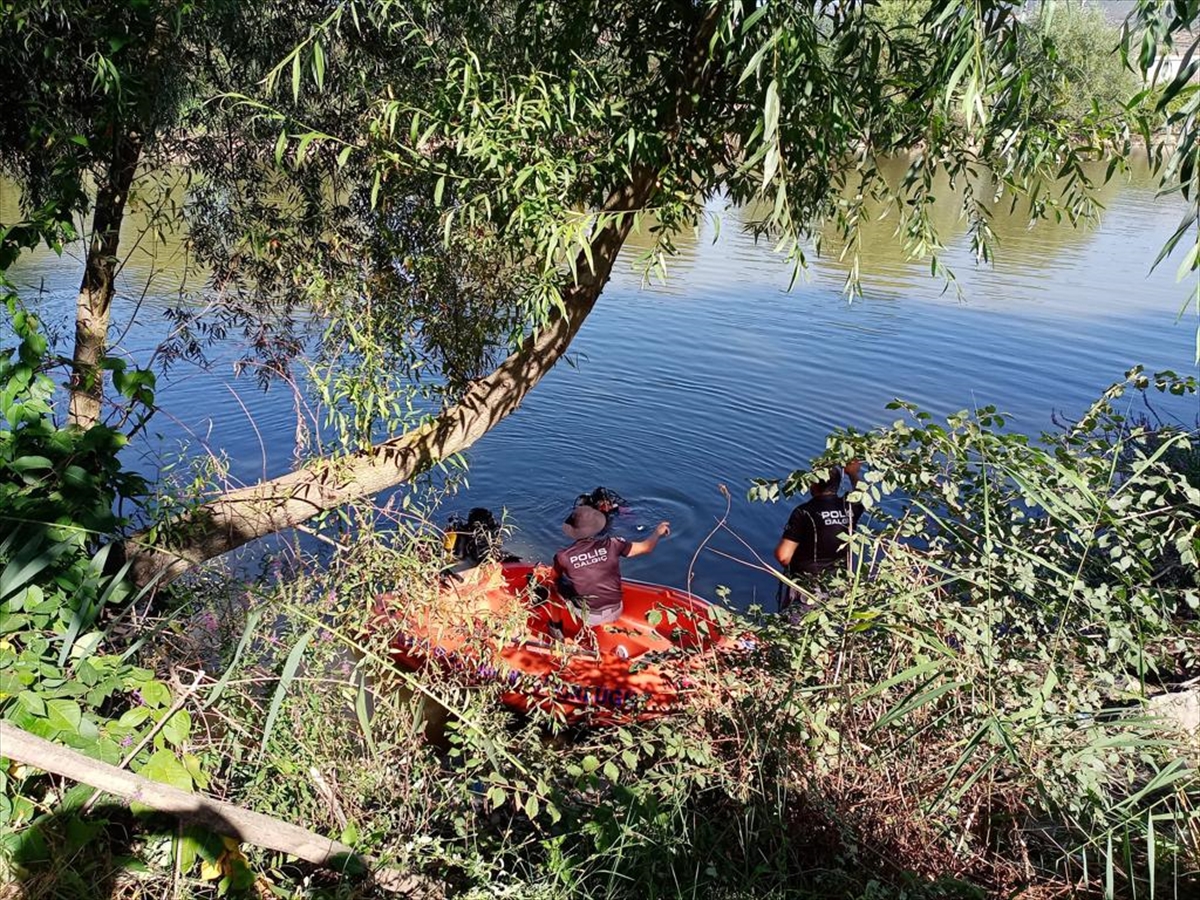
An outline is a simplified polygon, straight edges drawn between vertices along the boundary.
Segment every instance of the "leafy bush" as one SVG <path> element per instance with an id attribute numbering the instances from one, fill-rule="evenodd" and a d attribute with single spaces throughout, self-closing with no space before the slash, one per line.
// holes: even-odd
<path id="1" fill-rule="evenodd" d="M 29 732 L 186 789 L 207 784 L 197 756 L 187 751 L 192 718 L 187 710 L 174 708 L 172 690 L 151 670 L 136 664 L 136 641 L 144 637 L 129 623 L 136 596 L 109 561 L 111 542 L 125 521 L 117 512 L 119 503 L 135 500 L 144 492 L 144 481 L 123 469 L 117 456 L 126 436 L 102 424 L 85 431 L 55 423 L 52 404 L 55 388 L 45 369 L 54 361 L 35 317 L 10 297 L 6 301 L 17 346 L 0 359 L 0 716 Z M 69 797 L 56 795 L 46 777 L 20 766 L 0 766 L 0 820 L 5 832 L 0 851 L 12 875 L 51 864 L 57 844 L 50 838 L 60 812 L 77 809 L 92 791 L 78 787 Z M 152 401 L 153 376 L 144 372 L 127 372 L 121 362 L 109 360 L 116 386 L 134 404 L 147 409 Z"/>
<path id="2" fill-rule="evenodd" d="M 161 748 L 134 763 L 168 781 L 181 769 L 227 799 L 302 823 L 403 870 L 425 873 L 460 897 L 635 897 L 694 896 L 963 897 L 1081 886 L 1125 894 L 1172 882 L 1180 895 L 1194 887 L 1197 786 L 1188 750 L 1156 715 L 1155 696 L 1181 687 L 1200 670 L 1195 616 L 1200 495 L 1185 473 L 1192 434 L 1135 420 L 1119 411 L 1140 391 L 1195 392 L 1194 381 L 1134 371 L 1067 429 L 1033 440 L 1009 430 L 1004 416 L 988 408 L 940 422 L 902 402 L 905 419 L 871 432 L 838 431 L 810 470 L 754 487 L 755 497 L 777 498 L 800 490 L 825 467 L 855 455 L 870 464 L 860 491 L 873 519 L 854 539 L 856 564 L 839 575 L 827 603 L 798 621 L 754 613 L 743 623 L 759 632 L 758 650 L 725 659 L 697 677 L 689 709 L 668 719 L 588 731 L 539 717 L 514 717 L 497 702 L 501 686 L 435 671 L 409 676 L 390 666 L 387 631 L 372 626 L 376 595 L 386 589 L 411 604 L 437 603 L 438 539 L 410 508 L 391 529 L 360 528 L 328 561 L 252 592 L 243 630 L 228 633 L 220 679 L 204 690 L 204 733 L 163 729 Z M 214 844 L 199 834 L 176 838 L 169 856 L 141 851 L 161 877 L 179 860 L 178 884 L 194 897 L 268 883 L 280 897 L 368 897 L 370 884 L 313 879 L 282 855 Z M 71 696 L 101 737 L 144 735 L 172 698 L 151 688 L 145 706 L 132 705 L 125 680 L 100 712 Z M 36 844 L 26 808 L 17 839 Z M 30 714 L 9 696 L 5 713 Z"/>
<path id="3" fill-rule="evenodd" d="M 1120 28 L 1109 22 L 1101 8 L 1069 2 L 1041 3 L 1031 14 L 1036 27 L 1023 32 L 1020 52 L 1022 72 L 1038 89 L 1032 102 L 1041 108 L 1030 111 L 1047 119 L 1063 121 L 1068 127 L 1079 127 L 1103 117 L 1119 116 L 1126 103 L 1138 90 L 1141 79 L 1125 66 L 1119 50 L 1122 39 Z"/>
<path id="4" fill-rule="evenodd" d="M 856 495 L 872 510 L 871 526 L 853 537 L 858 564 L 843 575 L 831 601 L 799 627 L 809 639 L 801 721 L 820 722 L 837 751 L 814 756 L 810 784 L 853 808 L 854 834 L 907 834 L 931 873 L 946 864 L 995 886 L 1019 884 L 1037 876 L 1134 881 L 1194 870 L 1195 805 L 1200 787 L 1169 725 L 1144 711 L 1153 696 L 1185 684 L 1200 671 L 1195 610 L 1200 603 L 1200 491 L 1176 465 L 1190 457 L 1192 433 L 1135 422 L 1117 408 L 1130 391 L 1196 392 L 1195 380 L 1132 371 L 1071 427 L 1035 442 L 1005 430 L 1006 420 L 991 407 L 950 417 L 945 427 L 908 404 L 896 403 L 909 418 L 868 434 L 847 430 L 833 435 L 814 472 L 856 456 L 871 466 Z M 754 495 L 771 499 L 803 488 L 815 474 L 801 471 L 783 482 L 761 482 Z M 887 790 L 872 791 L 880 773 L 886 773 Z"/>

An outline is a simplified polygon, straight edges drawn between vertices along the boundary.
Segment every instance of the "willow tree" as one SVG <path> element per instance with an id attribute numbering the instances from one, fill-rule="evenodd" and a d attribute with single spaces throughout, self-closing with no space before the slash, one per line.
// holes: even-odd
<path id="1" fill-rule="evenodd" d="M 119 259 L 121 227 L 139 167 L 162 158 L 165 141 L 179 123 L 191 73 L 203 48 L 197 34 L 206 28 L 210 8 L 220 5 L 151 0 L 132 2 L 49 2 L 45 0 L 18 0 L 0 7 L 0 89 L 5 110 L 0 120 L 0 169 L 19 180 L 26 208 L 42 209 L 70 232 L 82 231 L 87 250 L 77 300 L 70 394 L 70 421 L 87 429 L 101 418 L 104 358 Z"/>
<path id="2" fill-rule="evenodd" d="M 800 271 L 812 253 L 835 252 L 851 260 L 848 288 L 856 287 L 861 221 L 881 202 L 896 216 L 896 237 L 913 257 L 931 257 L 936 272 L 939 240 L 928 215 L 936 174 L 946 171 L 959 186 L 975 252 L 984 260 L 991 254 L 990 215 L 1020 197 L 1034 216 L 1052 213 L 1074 220 L 1094 213 L 1084 162 L 1124 138 L 1121 117 L 1099 108 L 1069 131 L 1055 126 L 1053 109 L 1031 101 L 1038 87 L 1018 63 L 1027 26 L 1011 0 L 942 0 L 921 5 L 920 16 L 886 16 L 868 2 L 755 3 L 732 0 L 625 2 L 444 3 L 344 0 L 272 72 L 266 85 L 283 96 L 309 90 L 308 71 L 335 74 L 345 48 L 366 40 L 381 52 L 366 84 L 376 92 L 357 131 L 333 135 L 290 122 L 279 136 L 280 157 L 290 148 L 297 159 L 333 153 L 371 173 L 370 202 L 380 265 L 360 290 L 341 290 L 326 312 L 340 322 L 389 321 L 349 358 L 399 360 L 394 377 L 412 380 L 424 358 L 414 347 L 455 329 L 436 300 L 446 293 L 469 298 L 467 322 L 488 321 L 473 361 L 495 360 L 490 371 L 440 382 L 439 410 L 399 435 L 381 435 L 371 415 L 337 459 L 319 458 L 282 477 L 219 496 L 132 542 L 137 578 L 172 577 L 200 561 L 364 496 L 395 486 L 470 445 L 513 410 L 561 357 L 598 300 L 630 232 L 649 229 L 655 240 L 647 264 L 667 264 L 674 234 L 695 227 L 715 194 L 761 211 L 752 226 Z M 876 160 L 900 154 L 911 159 L 901 184 L 887 183 Z M 1053 74 L 1053 54 L 1036 77 Z"/>
<path id="3" fill-rule="evenodd" d="M 237 149 L 259 143 L 258 122 L 238 120 L 209 100 L 222 93 L 251 89 L 309 30 L 328 6 L 316 0 L 250 3 L 245 0 L 18 0 L 0 5 L 0 172 L 14 179 L 21 192 L 20 213 L 24 221 L 0 223 L 0 234 L 41 234 L 59 246 L 73 237 L 81 238 L 85 249 L 74 320 L 74 343 L 68 389 L 70 422 L 86 430 L 102 419 L 108 339 L 121 257 L 143 237 L 122 232 L 132 200 L 162 198 L 164 174 L 191 187 L 238 157 Z M 147 207 L 147 228 L 171 231 L 182 226 L 182 211 L 172 205 L 158 212 Z M 316 120 L 329 127 L 340 121 L 326 102 L 318 105 Z M 290 116 L 307 115 L 315 110 L 299 103 L 285 109 Z M 198 222 L 217 228 L 221 223 L 203 219 L 204 205 L 196 203 Z M 247 310 L 223 310 L 248 324 Z"/>

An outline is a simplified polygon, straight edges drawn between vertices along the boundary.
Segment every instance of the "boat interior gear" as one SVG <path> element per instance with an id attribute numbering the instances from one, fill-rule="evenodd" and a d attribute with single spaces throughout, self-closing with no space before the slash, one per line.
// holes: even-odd
<path id="1" fill-rule="evenodd" d="M 518 557 L 503 554 L 502 526 L 490 510 L 481 506 L 470 510 L 465 520 L 455 516 L 449 520 L 445 534 L 445 548 L 458 560 L 474 564 L 490 561 L 499 562 L 518 561 Z"/>

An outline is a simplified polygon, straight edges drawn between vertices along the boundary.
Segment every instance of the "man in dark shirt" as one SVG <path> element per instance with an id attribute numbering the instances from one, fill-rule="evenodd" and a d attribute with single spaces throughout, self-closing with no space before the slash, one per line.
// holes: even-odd
<path id="1" fill-rule="evenodd" d="M 820 576 L 847 562 L 849 552 L 845 540 L 863 513 L 862 504 L 849 502 L 838 494 L 843 471 L 835 466 L 824 481 L 815 483 L 811 487 L 811 499 L 793 510 L 775 552 L 776 559 L 783 565 L 789 578 L 808 588 L 807 594 L 789 586 L 781 601 L 781 610 L 797 602 L 806 608 L 810 605 L 805 598 L 820 593 Z M 861 467 L 861 461 L 854 460 L 846 465 L 845 471 L 852 483 L 857 482 Z"/>
<path id="2" fill-rule="evenodd" d="M 585 607 L 587 624 L 596 625 L 615 621 L 622 613 L 622 586 L 620 574 L 620 559 L 651 553 L 660 538 L 670 534 L 669 522 L 659 523 L 650 539 L 633 542 L 617 536 L 599 536 L 608 523 L 604 513 L 588 505 L 579 505 L 562 525 L 564 533 L 575 542 L 554 555 L 554 576 L 561 597 Z"/>

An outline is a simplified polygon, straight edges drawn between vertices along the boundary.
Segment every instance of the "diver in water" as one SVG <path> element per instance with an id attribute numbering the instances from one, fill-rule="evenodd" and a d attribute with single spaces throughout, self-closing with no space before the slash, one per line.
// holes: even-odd
<path id="1" fill-rule="evenodd" d="M 625 500 L 617 492 L 601 486 L 588 493 L 580 494 L 576 499 L 574 507 L 589 506 L 605 514 L 609 520 L 620 513 L 622 508 L 627 505 Z"/>
<path id="2" fill-rule="evenodd" d="M 502 547 L 502 527 L 490 510 L 479 506 L 470 510 L 465 521 L 455 517 L 450 520 L 445 533 L 445 547 L 456 559 L 473 564 L 478 564 L 488 561 L 506 561 L 516 558 L 504 555 Z"/>
<path id="3" fill-rule="evenodd" d="M 787 585 L 780 597 L 780 611 L 785 610 L 794 605 L 803 613 L 815 608 L 809 597 L 822 598 L 825 594 L 825 578 L 840 566 L 845 567 L 850 561 L 850 550 L 846 541 L 864 512 L 863 504 L 849 501 L 839 493 L 843 475 L 842 468 L 831 467 L 826 478 L 813 484 L 810 489 L 811 499 L 795 508 L 789 518 L 775 551 L 776 560 L 784 566 L 788 577 L 806 589 L 801 591 Z M 853 486 L 859 479 L 862 463 L 853 459 L 844 468 Z"/>

